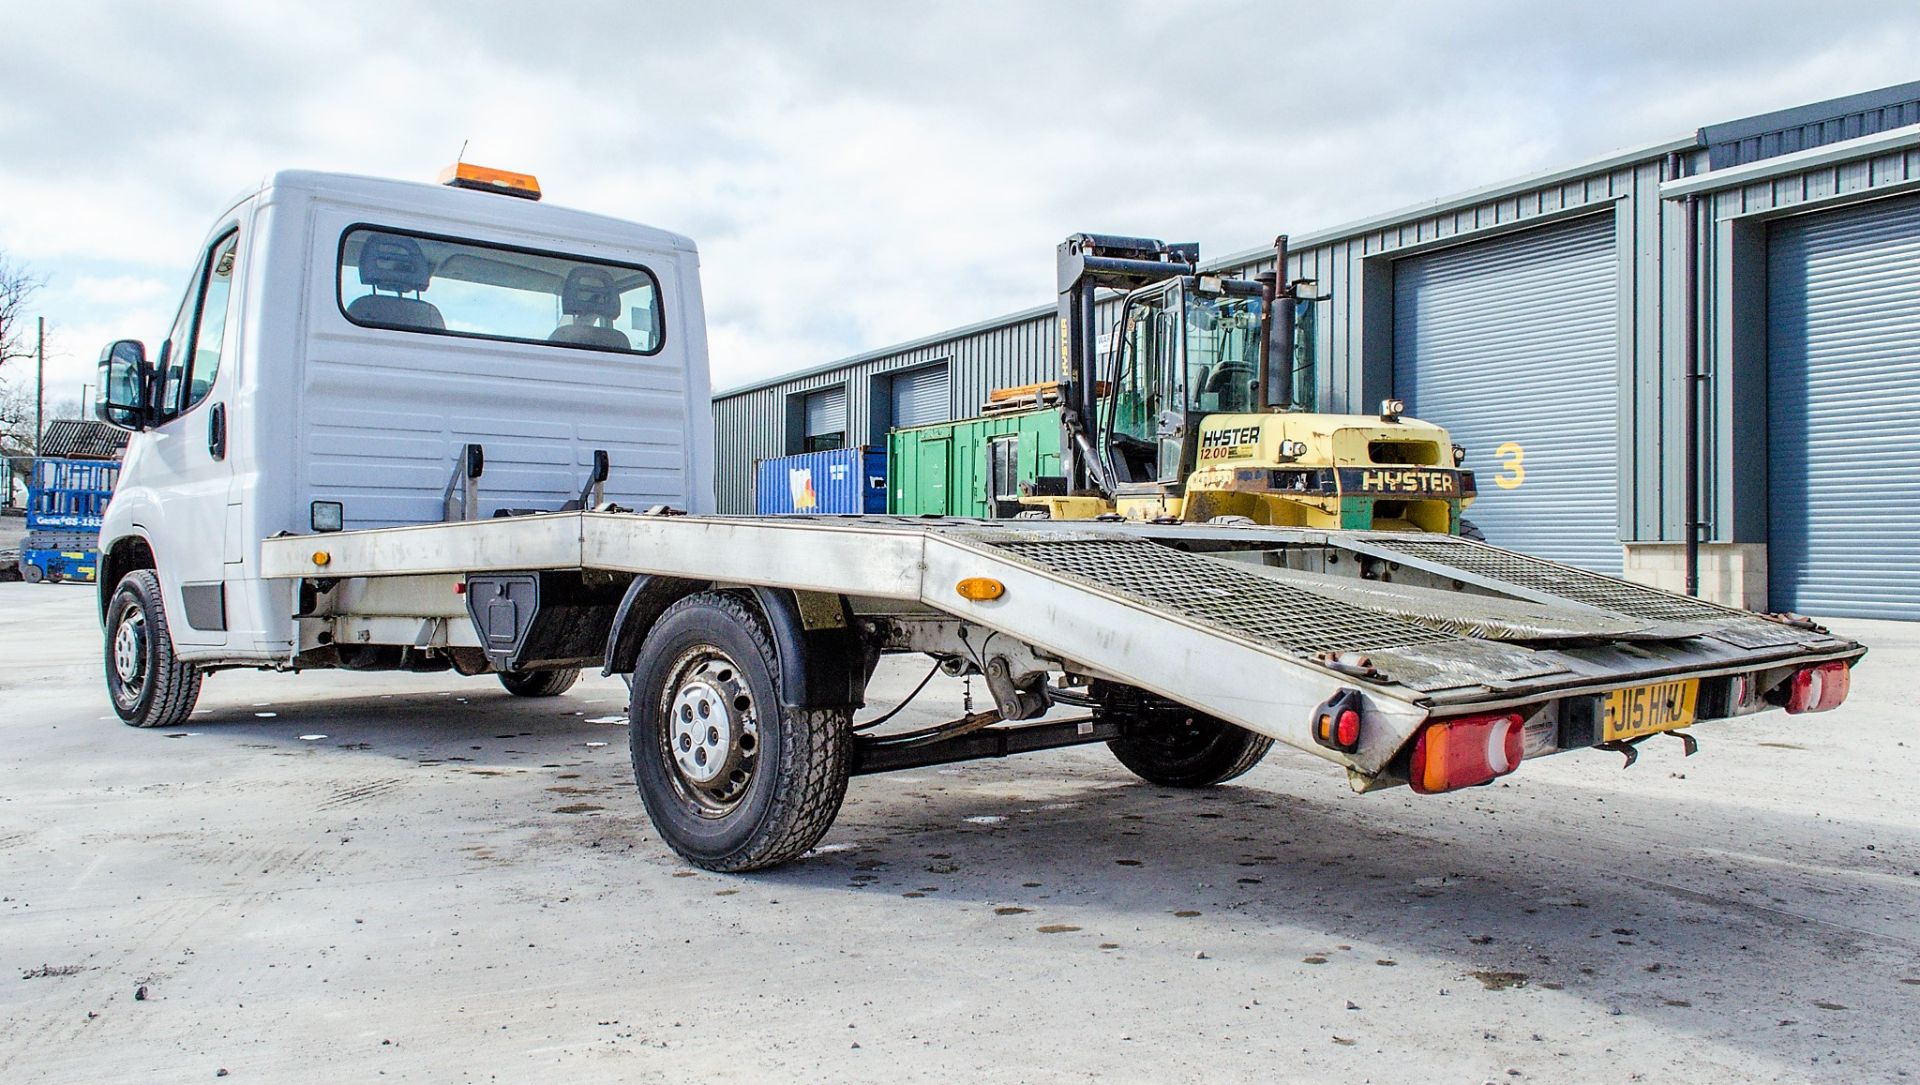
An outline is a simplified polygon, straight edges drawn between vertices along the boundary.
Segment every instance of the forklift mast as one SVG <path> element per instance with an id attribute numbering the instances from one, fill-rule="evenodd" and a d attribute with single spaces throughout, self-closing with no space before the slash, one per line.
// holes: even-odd
<path id="1" fill-rule="evenodd" d="M 1196 274 L 1199 256 L 1198 243 L 1167 244 L 1153 239 L 1077 232 L 1059 244 L 1057 252 L 1061 401 L 1065 432 L 1061 450 L 1062 466 L 1069 494 L 1112 489 L 1096 446 L 1098 329 L 1096 322 L 1096 294 L 1101 289 L 1128 291 L 1172 277 Z"/>
<path id="2" fill-rule="evenodd" d="M 1198 274 L 1199 243 L 1164 243 L 1155 239 L 1078 232 L 1059 244 L 1057 251 L 1057 270 L 1063 418 L 1062 464 L 1068 494 L 1111 493 L 1113 485 L 1098 447 L 1098 396 L 1096 300 L 1098 290 L 1132 291 L 1172 277 Z M 1258 275 L 1266 328 L 1261 343 L 1257 381 L 1265 410 L 1292 410 L 1293 320 L 1273 318 L 1275 313 L 1290 313 L 1303 280 L 1287 281 L 1288 237 L 1281 234 L 1275 241 L 1277 271 Z"/>

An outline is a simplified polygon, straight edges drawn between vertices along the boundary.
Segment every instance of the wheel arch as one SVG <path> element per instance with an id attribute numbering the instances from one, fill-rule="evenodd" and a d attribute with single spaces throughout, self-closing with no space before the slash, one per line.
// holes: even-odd
<path id="1" fill-rule="evenodd" d="M 789 589 L 755 586 L 740 593 L 753 601 L 772 634 L 780 667 L 780 697 L 791 708 L 858 708 L 864 704 L 864 689 L 877 659 L 864 647 L 845 597 L 807 593 L 804 603 L 800 594 Z M 634 579 L 616 612 L 608 638 L 603 675 L 632 673 L 642 645 L 661 615 L 678 600 L 713 587 L 711 582 L 645 574 Z"/>
<path id="2" fill-rule="evenodd" d="M 145 536 L 137 533 L 123 536 L 102 548 L 99 567 L 96 578 L 98 587 L 98 607 L 101 620 L 105 621 L 109 603 L 120 582 L 128 573 L 138 569 L 153 569 L 158 576 L 157 560 L 149 541 Z"/>

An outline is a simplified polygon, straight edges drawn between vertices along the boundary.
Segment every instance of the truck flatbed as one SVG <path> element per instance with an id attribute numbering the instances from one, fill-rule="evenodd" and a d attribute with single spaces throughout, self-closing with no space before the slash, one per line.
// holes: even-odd
<path id="1" fill-rule="evenodd" d="M 1359 788 L 1375 785 L 1419 728 L 1432 716 L 1526 707 L 1529 756 L 1562 749 L 1571 706 L 1613 690 L 1676 679 L 1702 680 L 1856 659 L 1864 649 L 1808 623 L 1792 623 L 1665 592 L 1456 537 L 1412 533 L 1338 532 L 1206 525 L 860 517 L 778 518 L 654 515 L 599 511 L 544 514 L 266 540 L 261 551 L 264 575 L 276 578 L 378 579 L 549 570 L 659 577 L 847 597 L 856 615 L 937 614 L 1014 640 L 1064 674 L 1127 684 L 1349 767 Z M 1362 742 L 1351 752 L 1330 747 L 1313 737 L 1314 710 L 1347 688 L 1363 691 Z M 1005 586 L 997 599 L 965 599 L 954 585 L 983 577 Z"/>

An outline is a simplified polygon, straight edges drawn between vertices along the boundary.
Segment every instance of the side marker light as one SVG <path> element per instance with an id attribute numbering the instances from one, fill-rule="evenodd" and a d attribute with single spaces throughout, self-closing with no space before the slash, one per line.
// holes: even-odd
<path id="1" fill-rule="evenodd" d="M 988 601 L 1001 598 L 1005 593 L 1005 585 L 996 579 L 981 577 L 970 577 L 961 580 L 955 585 L 955 590 L 961 597 L 974 601 Z"/>

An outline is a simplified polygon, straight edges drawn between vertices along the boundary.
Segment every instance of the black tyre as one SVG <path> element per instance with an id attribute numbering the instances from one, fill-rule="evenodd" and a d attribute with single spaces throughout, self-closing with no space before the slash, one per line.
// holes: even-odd
<path id="1" fill-rule="evenodd" d="M 174 727 L 186 722 L 198 699 L 204 674 L 196 666 L 176 660 L 158 578 L 152 570 L 143 569 L 128 573 L 118 585 L 107 606 L 105 632 L 105 669 L 107 684 L 116 714 L 129 725 L 145 728 Z"/>
<path id="2" fill-rule="evenodd" d="M 499 674 L 500 682 L 509 693 L 522 697 L 551 697 L 566 693 L 577 681 L 581 672 L 579 667 L 567 667 L 527 671 L 506 671 Z"/>
<path id="3" fill-rule="evenodd" d="M 1242 775 L 1261 761 L 1271 749 L 1274 740 L 1206 715 L 1188 714 L 1174 720 L 1160 714 L 1150 723 L 1138 726 L 1133 733 L 1107 743 L 1121 764 L 1146 781 L 1169 787 L 1196 788 L 1222 783 Z"/>
<path id="4" fill-rule="evenodd" d="M 850 767 L 851 709 L 789 709 L 779 701 L 779 662 L 773 641 L 758 608 L 739 595 L 704 591 L 680 600 L 664 612 L 642 645 L 633 674 L 629 734 L 636 783 L 655 828 L 674 851 L 696 865 L 713 871 L 736 872 L 766 868 L 801 856 L 827 832 L 844 799 Z"/>
<path id="5" fill-rule="evenodd" d="M 1486 537 L 1483 531 L 1472 521 L 1462 517 L 1459 523 L 1459 537 L 1475 541 L 1486 542 Z"/>

